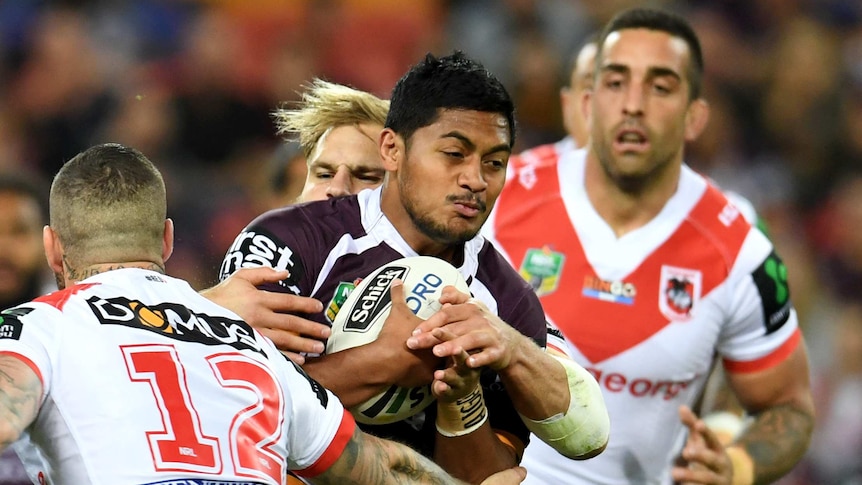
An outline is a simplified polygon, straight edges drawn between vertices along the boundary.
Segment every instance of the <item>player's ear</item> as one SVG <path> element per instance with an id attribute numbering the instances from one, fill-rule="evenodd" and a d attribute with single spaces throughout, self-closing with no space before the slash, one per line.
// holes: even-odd
<path id="1" fill-rule="evenodd" d="M 64 271 L 62 258 L 63 254 L 63 249 L 59 238 L 49 225 L 43 227 L 43 245 L 47 262 L 52 271 L 58 275 L 63 275 Z"/>
<path id="2" fill-rule="evenodd" d="M 162 254 L 162 263 L 166 262 L 170 257 L 173 251 L 174 247 L 174 225 L 172 219 L 168 218 L 165 220 L 164 227 L 163 243 Z"/>
<path id="3" fill-rule="evenodd" d="M 395 171 L 398 167 L 399 161 L 404 155 L 404 144 L 402 138 L 389 128 L 384 128 L 380 135 L 379 142 L 379 149 L 383 166 L 386 171 Z"/>
<path id="4" fill-rule="evenodd" d="M 698 98 L 690 103 L 686 113 L 685 128 L 685 141 L 690 142 L 696 140 L 708 124 L 709 114 L 710 111 L 708 102 L 702 98 Z"/>

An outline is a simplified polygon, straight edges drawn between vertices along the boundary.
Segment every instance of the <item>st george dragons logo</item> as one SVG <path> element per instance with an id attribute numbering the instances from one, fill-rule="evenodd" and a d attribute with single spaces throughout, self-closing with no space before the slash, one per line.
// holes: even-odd
<path id="1" fill-rule="evenodd" d="M 661 271 L 661 279 L 659 287 L 659 307 L 663 315 L 672 321 L 686 321 L 691 318 L 701 296 L 702 276 L 701 271 L 664 265 Z"/>

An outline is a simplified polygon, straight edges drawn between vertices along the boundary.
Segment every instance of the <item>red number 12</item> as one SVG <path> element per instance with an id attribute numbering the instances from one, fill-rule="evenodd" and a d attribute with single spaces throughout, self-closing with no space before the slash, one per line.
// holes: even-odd
<path id="1" fill-rule="evenodd" d="M 163 430 L 146 432 L 156 471 L 185 471 L 218 474 L 222 473 L 220 443 L 217 437 L 205 435 L 201 427 L 200 418 L 188 389 L 185 369 L 173 345 L 154 344 L 121 346 L 131 380 L 135 382 L 147 382 L 152 389 L 163 423 Z M 237 352 L 208 355 L 207 360 L 216 379 L 222 387 L 247 390 L 257 396 L 255 402 L 235 414 L 231 420 L 229 442 L 232 464 L 239 476 L 271 479 L 280 484 L 285 473 L 285 464 L 271 446 L 280 439 L 283 420 L 283 395 L 277 380 L 264 365 Z"/>

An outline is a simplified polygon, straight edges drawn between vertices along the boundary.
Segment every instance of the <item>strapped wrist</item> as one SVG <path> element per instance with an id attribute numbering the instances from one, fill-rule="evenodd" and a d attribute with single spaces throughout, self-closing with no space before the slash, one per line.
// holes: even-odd
<path id="1" fill-rule="evenodd" d="M 485 404 L 481 386 L 477 386 L 470 394 L 451 403 L 444 403 L 438 399 L 436 426 L 439 433 L 444 436 L 449 437 L 462 436 L 471 433 L 480 427 L 487 419 L 488 413 Z"/>

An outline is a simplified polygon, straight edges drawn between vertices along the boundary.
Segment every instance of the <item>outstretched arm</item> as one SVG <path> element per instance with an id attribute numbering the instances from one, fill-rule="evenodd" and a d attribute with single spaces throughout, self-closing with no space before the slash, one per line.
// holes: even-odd
<path id="1" fill-rule="evenodd" d="M 318 353 L 323 351 L 324 347 L 323 341 L 331 334 L 328 326 L 300 317 L 299 313 L 306 314 L 320 312 L 323 305 L 316 299 L 285 293 L 272 292 L 258 289 L 258 286 L 283 280 L 290 273 L 267 267 L 241 268 L 215 287 L 200 291 L 201 295 L 218 304 L 232 311 L 267 337 L 287 356 L 299 365 L 305 364 L 305 358 L 301 353 Z"/>
<path id="2" fill-rule="evenodd" d="M 17 440 L 25 428 L 31 424 L 36 417 L 43 388 L 40 379 L 32 369 L 19 358 L 11 354 L 0 354 L 0 450 L 4 449 Z"/>
<path id="3" fill-rule="evenodd" d="M 391 441 L 380 439 L 364 433 L 357 427 L 350 441 L 342 454 L 331 467 L 321 474 L 310 479 L 313 483 L 324 485 L 339 485 L 345 483 L 363 483 L 387 485 L 418 484 L 461 484 L 465 483 L 453 478 L 428 459 L 407 447 Z M 483 481 L 482 485 L 513 485 L 521 482 L 526 477 L 526 470 L 519 467 L 506 470 L 496 474 Z"/>

